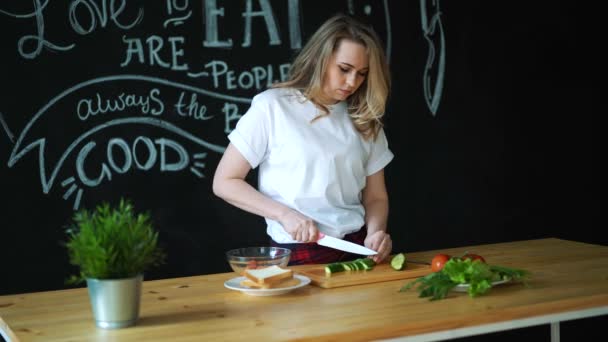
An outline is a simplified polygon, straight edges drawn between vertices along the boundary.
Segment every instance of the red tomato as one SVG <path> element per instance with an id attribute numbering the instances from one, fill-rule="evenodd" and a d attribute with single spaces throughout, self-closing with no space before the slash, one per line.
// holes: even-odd
<path id="1" fill-rule="evenodd" d="M 256 261 L 254 260 L 250 260 L 247 264 L 246 268 L 249 269 L 256 269 L 258 266 Z"/>
<path id="2" fill-rule="evenodd" d="M 444 266 L 444 265 L 451 257 L 452 256 L 446 254 L 440 253 L 433 257 L 431 264 L 431 268 L 433 272 L 437 272 L 441 270 Z"/>
<path id="3" fill-rule="evenodd" d="M 481 262 L 486 263 L 485 259 L 481 256 L 477 254 L 467 253 L 469 254 L 465 254 L 462 258 L 463 260 L 470 259 L 473 261 L 478 260 Z"/>

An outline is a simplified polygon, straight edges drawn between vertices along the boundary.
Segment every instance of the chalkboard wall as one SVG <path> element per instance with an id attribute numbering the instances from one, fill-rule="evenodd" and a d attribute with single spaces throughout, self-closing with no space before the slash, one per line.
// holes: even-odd
<path id="1" fill-rule="evenodd" d="M 211 194 L 211 180 L 229 134 L 255 94 L 284 77 L 292 57 L 321 22 L 338 11 L 352 14 L 373 25 L 382 37 L 390 58 L 394 85 L 386 117 L 386 132 L 396 159 L 385 169 L 391 204 L 389 227 L 395 250 L 406 252 L 553 236 L 606 245 L 606 233 L 591 230 L 598 206 L 591 201 L 592 177 L 592 152 L 593 75 L 578 71 L 594 57 L 580 53 L 585 45 L 575 10 L 565 5 L 474 5 L 465 1 L 361 1 L 263 0 L 255 1 L 187 0 L 145 1 L 98 0 L 34 1 L 4 1 L 0 7 L 0 86 L 0 184 L 2 203 L 0 207 L 0 294 L 59 289 L 72 269 L 60 241 L 75 209 L 93 207 L 103 201 L 116 202 L 122 196 L 133 200 L 137 209 L 151 213 L 168 255 L 168 263 L 146 275 L 147 280 L 230 271 L 222 253 L 230 248 L 268 244 L 263 219 L 232 207 Z M 247 179 L 256 184 L 255 170 Z"/>

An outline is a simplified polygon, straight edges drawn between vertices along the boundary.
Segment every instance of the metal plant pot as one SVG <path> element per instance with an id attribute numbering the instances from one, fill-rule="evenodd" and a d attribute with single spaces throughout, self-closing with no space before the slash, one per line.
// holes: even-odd
<path id="1" fill-rule="evenodd" d="M 87 279 L 87 285 L 96 326 L 105 329 L 115 329 L 122 328 L 134 325 L 139 316 L 139 312 L 141 292 L 141 286 L 143 279 L 143 274 L 132 278 L 118 279 L 95 279 L 91 278 Z"/>

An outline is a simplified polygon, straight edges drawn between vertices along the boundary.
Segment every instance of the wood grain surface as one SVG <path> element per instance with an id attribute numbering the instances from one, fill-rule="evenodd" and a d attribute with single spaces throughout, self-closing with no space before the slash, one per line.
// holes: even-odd
<path id="1" fill-rule="evenodd" d="M 580 318 L 591 310 L 593 315 L 606 315 L 608 311 L 608 247 L 550 238 L 454 248 L 407 254 L 412 260 L 428 260 L 439 251 L 457 256 L 466 250 L 483 255 L 489 263 L 526 269 L 533 273 L 528 286 L 512 283 L 497 286 L 485 295 L 471 299 L 466 293 L 453 292 L 445 299 L 432 302 L 418 296 L 416 291 L 398 292 L 407 280 L 386 281 L 327 289 L 309 285 L 279 296 L 257 297 L 224 288 L 224 281 L 237 277 L 236 272 L 148 281 L 144 281 L 140 317 L 135 326 L 117 330 L 103 330 L 95 327 L 86 288 L 0 296 L 0 329 L 14 341 L 288 341 L 367 341 L 442 332 L 452 333 L 456 329 L 476 329 L 489 325 L 505 325 L 502 329 L 514 328 L 513 322 L 565 314 L 568 319 Z"/>
<path id="2" fill-rule="evenodd" d="M 329 276 L 325 275 L 324 265 L 312 266 L 309 268 L 299 269 L 295 272 L 310 278 L 312 284 L 324 288 L 332 288 L 357 285 L 380 282 L 408 279 L 420 277 L 429 274 L 431 271 L 430 265 L 409 263 L 404 270 L 398 271 L 392 269 L 388 263 L 383 263 L 375 266 L 372 270 L 347 271 L 334 273 Z"/>

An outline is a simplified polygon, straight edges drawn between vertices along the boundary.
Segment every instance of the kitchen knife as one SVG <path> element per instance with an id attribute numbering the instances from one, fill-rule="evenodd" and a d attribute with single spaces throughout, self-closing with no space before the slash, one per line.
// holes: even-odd
<path id="1" fill-rule="evenodd" d="M 317 244 L 328 247 L 344 251 L 355 254 L 364 255 L 368 256 L 377 254 L 377 252 L 373 250 L 357 244 L 340 239 L 326 235 L 322 233 L 319 233 L 319 239 L 317 240 Z"/>

